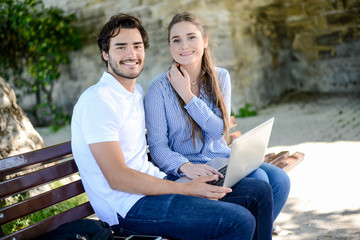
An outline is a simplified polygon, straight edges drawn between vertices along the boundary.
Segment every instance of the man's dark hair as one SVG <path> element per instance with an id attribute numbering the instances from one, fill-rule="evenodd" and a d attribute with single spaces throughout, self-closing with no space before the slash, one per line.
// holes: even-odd
<path id="1" fill-rule="evenodd" d="M 103 27 L 100 32 L 97 39 L 98 46 L 101 54 L 102 60 L 105 61 L 107 67 L 108 63 L 102 56 L 102 51 L 108 53 L 110 43 L 110 39 L 118 35 L 121 29 L 121 28 L 130 29 L 138 29 L 142 37 L 143 42 L 145 49 L 149 47 L 148 41 L 149 39 L 148 34 L 145 29 L 142 25 L 141 20 L 129 14 L 119 13 L 119 14 L 112 16 L 109 20 Z"/>

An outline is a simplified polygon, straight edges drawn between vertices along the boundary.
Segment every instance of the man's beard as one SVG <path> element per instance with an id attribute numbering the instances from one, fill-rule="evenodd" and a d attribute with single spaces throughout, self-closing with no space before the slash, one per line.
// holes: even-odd
<path id="1" fill-rule="evenodd" d="M 121 71 L 119 66 L 121 65 L 121 61 L 118 65 L 115 61 L 112 61 L 112 59 L 109 55 L 109 59 L 108 63 L 110 67 L 114 73 L 115 74 L 120 77 L 127 79 L 134 79 L 138 77 L 141 73 L 143 69 L 143 66 L 138 73 L 130 74 L 126 74 L 125 72 Z M 140 60 L 136 60 L 140 66 L 142 63 L 142 61 Z"/>

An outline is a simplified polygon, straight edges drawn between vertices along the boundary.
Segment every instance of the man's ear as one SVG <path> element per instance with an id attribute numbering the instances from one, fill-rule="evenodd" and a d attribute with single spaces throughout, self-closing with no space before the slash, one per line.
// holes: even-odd
<path id="1" fill-rule="evenodd" d="M 108 53 L 107 53 L 104 51 L 102 51 L 102 55 L 104 60 L 108 61 L 109 60 Z"/>

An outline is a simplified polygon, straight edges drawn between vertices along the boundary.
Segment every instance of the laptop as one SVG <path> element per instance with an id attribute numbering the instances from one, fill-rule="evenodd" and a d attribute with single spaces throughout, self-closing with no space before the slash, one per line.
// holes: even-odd
<path id="1" fill-rule="evenodd" d="M 274 120 L 274 118 L 271 118 L 240 136 L 233 141 L 231 151 L 230 158 L 215 158 L 206 163 L 208 165 L 223 173 L 224 177 L 223 179 L 219 179 L 220 182 L 210 182 L 210 184 L 218 185 L 226 187 L 231 187 L 263 164 L 265 152 L 267 148 Z M 184 176 L 175 181 L 182 182 L 187 182 L 192 180 L 185 176 Z"/>

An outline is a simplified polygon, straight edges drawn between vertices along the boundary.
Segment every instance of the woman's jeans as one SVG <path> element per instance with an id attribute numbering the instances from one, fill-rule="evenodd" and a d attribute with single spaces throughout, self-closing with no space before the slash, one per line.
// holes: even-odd
<path id="1" fill-rule="evenodd" d="M 290 180 L 287 174 L 280 168 L 268 163 L 264 162 L 259 168 L 246 177 L 251 177 L 262 180 L 270 184 L 273 192 L 273 199 L 274 207 L 273 220 L 274 222 L 281 211 L 287 200 L 289 194 L 290 188 Z"/>
<path id="2" fill-rule="evenodd" d="M 124 219 L 119 215 L 119 224 L 112 227 L 116 235 L 123 235 L 139 234 L 156 235 L 170 238 L 187 239 L 257 239 L 264 240 L 271 239 L 272 235 L 272 215 L 273 211 L 272 192 L 270 185 L 263 181 L 252 178 L 244 178 L 232 188 L 234 190 L 218 201 L 203 198 L 181 195 L 168 195 L 146 196 L 139 200 L 130 210 Z"/>

